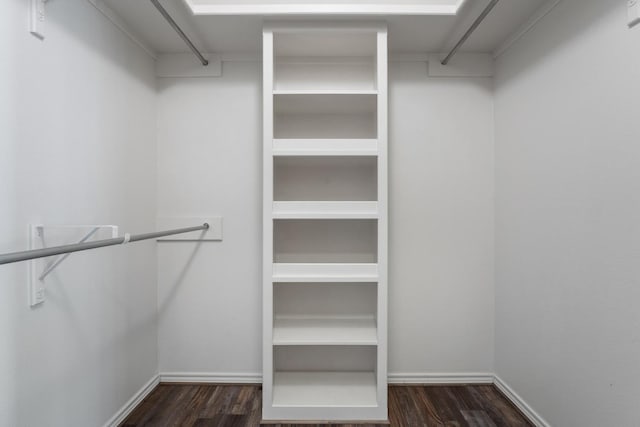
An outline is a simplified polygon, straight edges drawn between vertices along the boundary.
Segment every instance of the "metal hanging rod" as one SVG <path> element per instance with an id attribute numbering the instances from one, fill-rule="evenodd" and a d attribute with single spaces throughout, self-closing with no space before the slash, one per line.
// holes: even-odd
<path id="1" fill-rule="evenodd" d="M 130 235 L 127 233 L 122 237 L 59 246 L 40 249 L 17 252 L 0 255 L 0 265 L 63 254 L 110 246 L 151 239 L 167 236 L 209 229 L 210 227 L 207 222 L 199 226 L 156 232 L 134 235 Z"/>
<path id="2" fill-rule="evenodd" d="M 203 66 L 207 66 L 209 62 L 200 52 L 191 41 L 188 37 L 169 14 L 164 7 L 160 4 L 159 0 L 150 0 L 151 2 L 171 26 L 178 34 L 188 46 L 191 50 L 199 59 Z"/>
<path id="3" fill-rule="evenodd" d="M 497 4 L 499 0 L 490 0 L 489 4 L 485 8 L 482 12 L 469 28 L 458 42 L 446 57 L 441 63 L 443 65 L 447 65 L 451 59 L 457 52 L 461 47 L 478 27 Z"/>

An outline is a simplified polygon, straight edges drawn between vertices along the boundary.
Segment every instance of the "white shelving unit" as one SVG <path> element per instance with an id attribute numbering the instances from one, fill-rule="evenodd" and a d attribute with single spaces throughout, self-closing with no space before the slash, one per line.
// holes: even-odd
<path id="1" fill-rule="evenodd" d="M 269 23 L 263 30 L 264 98 L 264 196 L 263 420 L 268 421 L 384 421 L 388 419 L 387 406 L 387 30 L 383 23 Z"/>

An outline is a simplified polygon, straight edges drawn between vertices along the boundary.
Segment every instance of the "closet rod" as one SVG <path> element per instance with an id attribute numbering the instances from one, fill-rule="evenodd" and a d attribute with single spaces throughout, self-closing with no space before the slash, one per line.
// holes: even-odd
<path id="1" fill-rule="evenodd" d="M 0 265 L 63 254 L 116 245 L 168 236 L 202 230 L 206 230 L 210 228 L 209 223 L 205 223 L 199 226 L 177 229 L 134 235 L 130 235 L 127 233 L 122 237 L 100 240 L 89 242 L 72 244 L 32 250 L 3 254 L 0 255 Z"/>
<path id="2" fill-rule="evenodd" d="M 207 66 L 209 62 L 200 52 L 191 41 L 175 21 L 164 8 L 160 3 L 159 0 L 150 0 L 151 2 L 166 20 L 178 34 L 188 46 L 191 50 L 199 59 L 203 66 Z"/>
<path id="3" fill-rule="evenodd" d="M 467 40 L 483 21 L 491 11 L 495 7 L 499 0 L 491 0 L 482 12 L 469 28 L 443 61 L 440 63 L 443 65 L 447 65 L 460 48 Z"/>

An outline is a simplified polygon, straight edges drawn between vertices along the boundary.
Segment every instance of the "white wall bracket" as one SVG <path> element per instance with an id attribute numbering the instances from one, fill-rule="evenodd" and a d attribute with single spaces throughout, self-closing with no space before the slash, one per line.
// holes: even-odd
<path id="1" fill-rule="evenodd" d="M 41 40 L 45 38 L 45 22 L 46 18 L 45 7 L 47 0 L 30 0 L 30 6 L 29 29 L 30 33 Z"/>
<path id="2" fill-rule="evenodd" d="M 47 240 L 46 230 L 53 232 L 54 236 L 50 236 L 57 240 L 60 235 L 67 235 L 71 232 L 83 230 L 85 233 L 77 243 L 83 243 L 87 241 L 101 229 L 111 229 L 111 237 L 114 238 L 118 236 L 118 227 L 113 225 L 99 225 L 45 226 L 41 224 L 30 225 L 29 249 L 41 249 L 48 246 Z M 40 304 L 45 301 L 45 278 L 52 272 L 71 254 L 67 253 L 47 262 L 46 259 L 35 259 L 30 261 L 30 283 L 29 302 L 32 307 Z M 60 242 L 56 244 L 65 244 L 69 242 Z"/>
<path id="3" fill-rule="evenodd" d="M 67 253 L 62 255 L 55 259 L 50 262 L 42 273 L 37 279 L 41 281 L 50 273 L 64 261 L 67 257 L 71 255 L 71 253 Z M 97 227 L 95 227 L 90 231 L 81 239 L 76 243 L 84 243 L 100 229 Z M 39 229 L 39 237 L 44 238 L 43 233 L 42 226 Z"/>

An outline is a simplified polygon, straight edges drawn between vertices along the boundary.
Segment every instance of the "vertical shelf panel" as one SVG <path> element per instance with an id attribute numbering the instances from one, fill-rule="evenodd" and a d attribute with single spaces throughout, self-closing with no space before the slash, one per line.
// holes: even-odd
<path id="1" fill-rule="evenodd" d="M 274 379 L 272 342 L 273 338 L 273 291 L 272 282 L 273 248 L 273 226 L 272 215 L 273 193 L 273 105 L 273 77 L 274 73 L 273 58 L 273 31 L 265 28 L 263 32 L 263 162 L 263 418 L 268 418 L 273 398 L 273 383 Z"/>
<path id="2" fill-rule="evenodd" d="M 387 408 L 387 362 L 388 348 L 387 344 L 388 278 L 388 143 L 388 57 L 387 34 L 386 30 L 377 32 L 377 84 L 380 89 L 377 100 L 377 117 L 379 152 L 378 159 L 378 198 L 379 216 L 377 233 L 378 237 L 378 308 L 377 312 L 378 324 L 378 352 L 376 372 L 377 376 L 377 388 L 378 402 L 381 407 Z"/>

